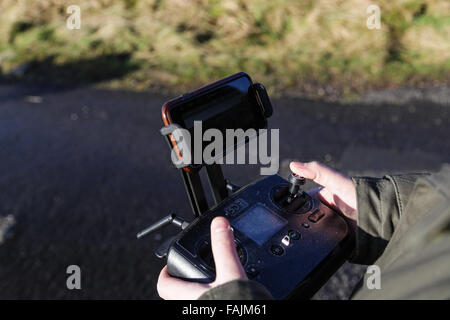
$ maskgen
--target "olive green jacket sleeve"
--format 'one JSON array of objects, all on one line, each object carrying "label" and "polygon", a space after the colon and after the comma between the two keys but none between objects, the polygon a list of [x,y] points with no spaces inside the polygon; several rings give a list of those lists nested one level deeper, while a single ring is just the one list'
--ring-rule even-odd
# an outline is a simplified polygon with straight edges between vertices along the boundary
[{"label": "olive green jacket sleeve", "polygon": [[352,178],[356,188],[357,198],[357,207],[358,215],[355,253],[349,262],[361,264],[372,264],[380,257],[393,234],[400,218],[404,212],[406,206],[417,179],[427,174],[408,174],[406,175],[388,175],[382,178],[362,177],[356,177]]},{"label": "olive green jacket sleeve", "polygon": [[351,299],[450,299],[450,166],[444,165],[439,172],[427,175],[387,176],[381,179],[363,178],[354,178],[357,192],[358,218],[357,243],[355,255],[351,261],[371,265],[372,271],[365,274],[360,286],[354,293]]}]

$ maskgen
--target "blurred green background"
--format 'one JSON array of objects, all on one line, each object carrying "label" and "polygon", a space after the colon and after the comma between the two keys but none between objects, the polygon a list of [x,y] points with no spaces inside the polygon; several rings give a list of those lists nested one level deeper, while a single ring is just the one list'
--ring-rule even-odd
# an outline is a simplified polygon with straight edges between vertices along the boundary
[{"label": "blurred green background", "polygon": [[[271,94],[290,94],[317,98],[325,95],[328,87],[333,88],[336,97],[347,99],[365,90],[409,85],[422,86],[449,83],[450,65],[450,2],[446,0],[348,0],[344,1],[318,0],[291,1],[283,0],[260,1],[256,0],[89,0],[0,0],[0,77],[4,80],[17,79],[49,84],[74,84],[95,83],[109,87],[139,90],[151,88],[172,92],[181,92],[239,71],[245,71],[271,89]],[[81,7],[81,30],[66,29],[67,7],[74,4]],[[373,3],[381,8],[381,29],[369,30],[365,24],[369,16],[365,9]]]}]

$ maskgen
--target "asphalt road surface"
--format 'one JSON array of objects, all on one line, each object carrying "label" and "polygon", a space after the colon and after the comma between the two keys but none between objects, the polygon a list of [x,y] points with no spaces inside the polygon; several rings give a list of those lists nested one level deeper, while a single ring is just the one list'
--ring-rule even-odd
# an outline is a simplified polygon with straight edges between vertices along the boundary
[{"label": "asphalt road surface", "polygon": [[[157,299],[156,279],[165,262],[156,259],[152,252],[166,237],[178,231],[172,226],[141,240],[136,240],[136,233],[159,218],[174,212],[190,220],[191,213],[179,173],[171,167],[168,148],[158,131],[161,126],[160,109],[167,97],[146,93],[100,90],[89,88],[57,89],[2,85],[0,89],[0,299]],[[340,105],[294,99],[278,99],[274,102],[274,114],[270,121],[270,128],[280,128],[280,173],[287,177],[289,160],[319,160],[347,174],[381,176],[386,173],[438,170],[443,162],[450,162],[450,106],[425,100],[409,101],[398,104],[373,104],[369,101],[359,105]],[[346,264],[317,295],[316,299],[346,299],[365,268]],[[224,167],[225,175],[237,184],[245,184],[259,177],[259,165],[240,165]],[[66,286],[68,265],[81,266],[81,290],[68,290]]]}]

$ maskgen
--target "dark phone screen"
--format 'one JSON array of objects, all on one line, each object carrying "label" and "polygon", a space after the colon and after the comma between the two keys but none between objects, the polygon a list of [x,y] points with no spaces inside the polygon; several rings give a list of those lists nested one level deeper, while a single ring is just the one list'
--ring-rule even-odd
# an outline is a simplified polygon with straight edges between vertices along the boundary
[{"label": "dark phone screen", "polygon": [[203,132],[210,128],[215,128],[220,130],[225,134],[225,129],[241,129],[246,130],[252,128],[258,130],[266,127],[266,120],[260,106],[257,104],[255,96],[251,88],[252,82],[248,77],[244,75],[205,92],[186,101],[173,106],[170,110],[170,115],[173,122],[189,130],[193,134],[194,121],[202,121]]}]

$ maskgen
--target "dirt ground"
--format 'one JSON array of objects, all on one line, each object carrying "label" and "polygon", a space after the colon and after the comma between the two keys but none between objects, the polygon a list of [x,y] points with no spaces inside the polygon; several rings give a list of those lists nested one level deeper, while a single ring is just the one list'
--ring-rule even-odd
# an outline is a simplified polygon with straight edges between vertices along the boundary
[{"label": "dirt ground", "polygon": [[[135,234],[157,219],[174,212],[190,220],[191,214],[179,172],[171,168],[168,147],[158,131],[161,126],[160,107],[168,97],[153,94],[79,88],[63,89],[1,85],[0,90],[0,299],[157,299],[156,280],[164,262],[155,258],[152,252],[167,236],[177,231],[171,226],[138,242]],[[411,99],[377,100],[381,95],[367,96],[359,104],[341,105],[287,98],[274,100],[274,114],[269,123],[270,128],[280,128],[280,174],[288,175],[288,164],[292,159],[321,161],[347,174],[381,176],[386,173],[438,170],[442,163],[450,161],[450,112],[448,91],[444,91],[442,103],[425,99],[426,95],[413,95]],[[314,298],[319,299],[346,299],[365,270],[364,266],[345,264]],[[258,178],[259,166],[224,166],[224,174],[237,184],[244,184]],[[80,265],[82,272],[82,290],[66,289],[66,267],[73,264]]]}]

